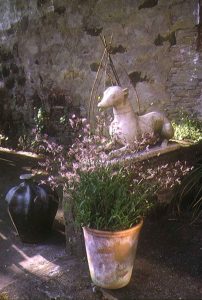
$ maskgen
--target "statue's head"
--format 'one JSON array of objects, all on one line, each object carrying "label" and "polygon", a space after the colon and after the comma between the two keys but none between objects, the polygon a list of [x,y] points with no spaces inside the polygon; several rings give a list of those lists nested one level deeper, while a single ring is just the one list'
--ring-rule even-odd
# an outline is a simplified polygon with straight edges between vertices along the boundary
[{"label": "statue's head", "polygon": [[103,108],[113,107],[118,105],[122,103],[128,96],[128,90],[129,89],[125,88],[124,89],[119,86],[112,86],[108,88],[107,88],[104,93],[102,100],[98,103],[98,107]]}]

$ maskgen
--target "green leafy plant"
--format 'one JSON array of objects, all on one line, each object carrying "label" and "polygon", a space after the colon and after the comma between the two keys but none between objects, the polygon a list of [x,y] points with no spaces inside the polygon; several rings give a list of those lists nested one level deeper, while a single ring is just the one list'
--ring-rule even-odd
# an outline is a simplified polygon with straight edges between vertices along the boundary
[{"label": "green leafy plant", "polygon": [[0,146],[4,144],[5,144],[8,139],[7,135],[6,137],[4,133],[0,131]]},{"label": "green leafy plant", "polygon": [[174,139],[179,140],[188,140],[194,142],[200,142],[198,141],[202,140],[202,122],[200,122],[197,118],[192,115],[189,115],[189,114],[185,112],[181,112],[179,116],[179,120],[177,121],[173,121],[172,124],[173,125],[175,134],[174,135]]},{"label": "green leafy plant", "polygon": [[123,230],[129,228],[140,221],[140,219],[154,206],[154,192],[156,187],[146,184],[147,183],[133,181],[129,174],[122,168],[120,170],[116,171],[109,167],[99,167],[91,171],[79,171],[79,181],[73,181],[72,186],[70,190],[70,194],[74,208],[73,210],[76,224],[80,226],[88,226],[92,228],[103,230]]},{"label": "green leafy plant", "polygon": [[4,293],[0,293],[0,300],[9,300],[10,299],[8,295],[9,294],[2,292]]},{"label": "green leafy plant", "polygon": [[179,213],[180,213],[185,209],[192,212],[192,222],[194,222],[199,219],[200,216],[202,216],[202,162],[201,162],[196,165],[196,166],[182,181],[181,185],[178,189],[173,201],[175,206],[176,206]]},{"label": "green leafy plant", "polygon": [[34,118],[36,125],[36,127],[39,132],[44,132],[42,131],[46,128],[47,122],[47,114],[45,110],[41,107],[37,110],[35,107],[35,110],[36,114]]}]

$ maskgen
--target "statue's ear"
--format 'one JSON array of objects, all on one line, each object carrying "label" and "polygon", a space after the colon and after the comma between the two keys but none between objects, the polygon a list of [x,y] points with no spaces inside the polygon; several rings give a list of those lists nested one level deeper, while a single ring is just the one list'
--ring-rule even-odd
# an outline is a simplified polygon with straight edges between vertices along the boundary
[{"label": "statue's ear", "polygon": [[129,93],[128,88],[125,88],[121,91],[123,91],[125,97],[127,97]]}]

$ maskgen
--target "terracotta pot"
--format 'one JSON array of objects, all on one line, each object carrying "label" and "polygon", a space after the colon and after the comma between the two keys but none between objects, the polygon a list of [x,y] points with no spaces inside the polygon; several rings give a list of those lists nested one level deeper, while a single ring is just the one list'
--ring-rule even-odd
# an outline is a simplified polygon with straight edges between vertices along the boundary
[{"label": "terracotta pot", "polygon": [[20,238],[23,242],[30,243],[35,243],[43,241],[48,236],[51,231],[52,226],[58,207],[59,200],[56,192],[51,189],[48,185],[42,184],[38,184],[32,180],[32,174],[25,174],[20,176],[23,181],[19,186],[14,187],[8,192],[6,196],[6,200],[8,204],[8,211],[12,221],[18,233]]},{"label": "terracotta pot", "polygon": [[91,278],[93,282],[98,286],[108,289],[116,289],[121,288],[127,285],[131,278],[135,256],[137,247],[139,234],[143,224],[143,220],[139,224],[127,230],[115,232],[95,230],[87,227],[83,227],[84,237],[87,255]]}]

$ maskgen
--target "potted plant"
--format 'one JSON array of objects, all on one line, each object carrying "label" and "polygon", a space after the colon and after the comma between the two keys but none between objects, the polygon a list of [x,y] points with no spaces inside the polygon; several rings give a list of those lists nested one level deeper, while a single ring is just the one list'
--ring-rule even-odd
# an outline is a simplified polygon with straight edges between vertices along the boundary
[{"label": "potted plant", "polygon": [[82,226],[83,230],[86,250],[90,272],[93,283],[103,288],[114,289],[120,288],[127,285],[130,280],[137,246],[139,234],[143,224],[143,218],[149,210],[153,207],[154,201],[154,193],[155,187],[142,182],[135,182],[123,167],[115,170],[111,167],[105,167],[101,166],[93,170],[79,171],[79,179],[73,181],[69,188],[69,192],[73,206],[74,221],[78,226]]}]

